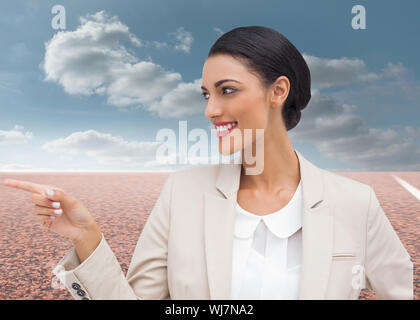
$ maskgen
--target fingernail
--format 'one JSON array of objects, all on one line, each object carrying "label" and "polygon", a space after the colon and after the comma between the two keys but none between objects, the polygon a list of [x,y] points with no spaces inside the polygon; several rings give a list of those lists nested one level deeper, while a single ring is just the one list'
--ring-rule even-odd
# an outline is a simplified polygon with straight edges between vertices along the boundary
[{"label": "fingernail", "polygon": [[50,216],[50,219],[53,220],[56,218],[54,216]]},{"label": "fingernail", "polygon": [[52,206],[55,208],[60,208],[60,202],[52,202]]},{"label": "fingernail", "polygon": [[53,196],[54,195],[54,191],[50,189],[46,189],[46,193],[50,196]]},{"label": "fingernail", "polygon": [[58,215],[61,215],[62,214],[62,210],[60,209],[58,210],[54,210],[54,213]]}]

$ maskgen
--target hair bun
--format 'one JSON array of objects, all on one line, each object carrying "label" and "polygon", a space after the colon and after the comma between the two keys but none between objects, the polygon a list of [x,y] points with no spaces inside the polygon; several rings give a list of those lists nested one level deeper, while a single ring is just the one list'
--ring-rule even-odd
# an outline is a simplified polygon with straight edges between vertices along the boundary
[{"label": "hair bun", "polygon": [[286,130],[288,131],[294,128],[299,122],[301,118],[301,113],[300,108],[297,107],[295,103],[291,103],[293,104],[286,105],[284,106],[282,114],[284,119],[288,119],[285,122]]}]

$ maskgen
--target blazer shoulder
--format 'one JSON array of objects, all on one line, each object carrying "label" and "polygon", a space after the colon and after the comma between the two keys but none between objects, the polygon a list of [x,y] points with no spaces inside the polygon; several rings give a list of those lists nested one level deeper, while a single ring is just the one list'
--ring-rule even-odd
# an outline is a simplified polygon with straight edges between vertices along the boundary
[{"label": "blazer shoulder", "polygon": [[325,180],[328,185],[328,186],[340,189],[351,190],[352,190],[356,192],[370,193],[372,188],[369,184],[341,175],[332,171],[330,171],[323,169],[324,175]]},{"label": "blazer shoulder", "polygon": [[374,192],[372,187],[369,185],[360,181],[350,178],[328,170],[324,170],[324,179],[325,183],[326,191],[330,196],[331,199],[334,199],[342,205],[348,208],[354,207],[355,206],[359,209],[363,210],[368,208],[371,198],[372,193]]}]

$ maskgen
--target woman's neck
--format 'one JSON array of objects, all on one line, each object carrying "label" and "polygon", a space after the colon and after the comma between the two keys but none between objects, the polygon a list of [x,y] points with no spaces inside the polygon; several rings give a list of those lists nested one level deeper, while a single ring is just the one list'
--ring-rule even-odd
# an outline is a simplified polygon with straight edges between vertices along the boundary
[{"label": "woman's neck", "polygon": [[[299,160],[289,139],[286,133],[286,136],[273,138],[266,136],[264,138],[264,146],[263,159],[261,159],[261,154],[256,153],[255,157],[260,157],[255,161],[261,161],[263,164],[263,169],[261,173],[257,175],[246,174],[245,169],[248,168],[252,168],[254,164],[249,165],[244,160],[242,163],[240,188],[259,190],[269,193],[276,193],[277,190],[282,189],[282,190],[290,188],[294,190],[298,186],[300,179],[300,171]],[[255,150],[255,144],[251,147]]]}]

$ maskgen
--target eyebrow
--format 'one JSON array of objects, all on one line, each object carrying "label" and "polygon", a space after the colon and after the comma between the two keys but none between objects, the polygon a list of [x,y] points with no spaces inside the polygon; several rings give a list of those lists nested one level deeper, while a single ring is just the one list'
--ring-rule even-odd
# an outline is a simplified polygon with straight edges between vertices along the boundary
[{"label": "eyebrow", "polygon": [[[229,81],[233,81],[238,83],[242,83],[238,81],[233,79],[222,79],[224,80],[220,80],[214,83],[216,84],[214,84],[215,88],[216,88],[225,82]],[[203,86],[201,86],[201,89],[206,90],[208,89]]]}]

